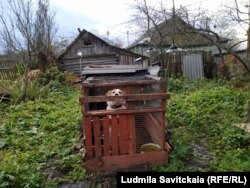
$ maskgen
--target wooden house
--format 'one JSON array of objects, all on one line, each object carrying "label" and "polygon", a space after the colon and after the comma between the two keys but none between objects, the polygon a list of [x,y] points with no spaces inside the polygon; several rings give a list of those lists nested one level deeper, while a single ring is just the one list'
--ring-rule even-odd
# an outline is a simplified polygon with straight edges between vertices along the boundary
[{"label": "wooden house", "polygon": [[81,68],[87,65],[114,65],[125,64],[123,65],[132,64],[137,64],[146,65],[148,60],[146,56],[139,55],[128,50],[117,47],[110,44],[105,41],[92,33],[85,30],[79,30],[79,34],[76,38],[66,49],[59,57],[58,59],[62,69],[73,73],[79,77]]},{"label": "wooden house", "polygon": [[142,55],[149,56],[153,51],[149,49],[156,49],[160,46],[165,50],[169,49],[173,42],[173,38],[175,44],[184,51],[208,51],[214,54],[219,52],[216,46],[212,41],[214,41],[223,45],[226,45],[229,40],[225,38],[219,37],[219,39],[215,38],[214,36],[196,29],[192,26],[179,17],[180,16],[175,15],[161,23],[156,27],[152,28],[148,31],[143,34],[132,44],[127,48],[135,53]]}]

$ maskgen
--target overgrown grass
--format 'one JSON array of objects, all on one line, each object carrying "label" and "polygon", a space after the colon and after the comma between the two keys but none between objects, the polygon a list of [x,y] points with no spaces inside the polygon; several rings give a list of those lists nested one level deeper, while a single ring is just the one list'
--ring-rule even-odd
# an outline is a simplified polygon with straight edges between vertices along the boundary
[{"label": "overgrown grass", "polygon": [[[81,151],[74,149],[79,141],[79,123],[81,119],[81,114],[80,105],[77,103],[80,91],[64,85],[65,80],[63,75],[51,72],[40,78],[39,82],[41,87],[48,86],[50,90],[46,96],[38,98],[34,98],[30,101],[22,102],[20,104],[12,105],[5,103],[0,103],[0,187],[54,187],[60,183],[65,182],[70,182],[84,179],[86,175],[83,165],[83,155]],[[168,82],[168,87],[171,97],[168,102],[166,116],[169,128],[172,132],[172,141],[174,145],[174,149],[170,155],[170,160],[168,166],[158,166],[154,170],[163,171],[191,171],[198,170],[187,165],[188,159],[193,156],[192,144],[205,140],[207,144],[206,146],[215,156],[205,171],[249,171],[250,167],[249,149],[250,137],[245,131],[236,127],[235,124],[245,122],[248,104],[250,100],[250,88],[247,81],[239,87],[235,87],[235,81],[231,82],[206,80],[204,79],[191,82],[184,79],[170,79]]]},{"label": "overgrown grass", "polygon": [[208,149],[213,153],[215,157],[210,163],[209,167],[204,170],[209,171],[249,171],[250,167],[250,149],[250,134],[236,126],[236,124],[246,122],[248,105],[250,98],[250,94],[249,83],[245,82],[239,87],[235,88],[235,82],[227,82],[222,80],[216,81],[203,79],[191,82],[184,79],[170,79],[168,82],[168,87],[171,97],[171,98],[168,102],[166,117],[173,134],[172,140],[175,146],[173,151],[170,156],[169,166],[165,167],[158,167],[157,170],[170,171],[189,171],[191,170],[186,163],[185,160],[191,156],[192,156],[192,143],[198,143],[202,139],[206,141]]},{"label": "overgrown grass", "polygon": [[[81,118],[81,111],[78,102],[80,91],[71,87],[62,85],[62,81],[58,79],[53,79],[43,84],[39,84],[37,90],[48,86],[49,92],[45,96],[30,98],[30,100],[14,105],[7,103],[0,103],[0,187],[53,187],[59,183],[74,181],[85,178],[85,171],[83,167],[83,153],[74,147],[79,143],[79,125]],[[32,91],[37,88],[32,87]]]},{"label": "overgrown grass", "polygon": [[[71,74],[65,72],[61,72],[55,67],[50,68],[52,69],[47,70],[46,74],[41,72],[28,81],[26,95],[24,100],[20,98],[22,94],[24,86],[24,75],[19,75],[17,79],[13,80],[0,80],[0,92],[3,93],[10,95],[9,99],[12,104],[17,104],[21,102],[22,100],[25,101],[30,101],[42,99],[47,97],[49,93],[57,91],[58,89],[60,90],[63,85],[69,85],[69,81],[68,77],[72,76],[71,75]],[[1,103],[1,99],[0,97],[0,101]]]},{"label": "overgrown grass", "polygon": [[[11,187],[42,187],[55,184],[62,181],[72,181],[84,178],[85,172],[82,166],[82,153],[75,154],[73,148],[79,141],[79,123],[81,118],[79,104],[76,103],[80,91],[69,88],[63,88],[60,92],[52,93],[45,99],[40,100],[39,102],[35,101],[24,102],[14,106],[4,107],[8,112],[0,128],[0,183],[0,187],[8,186]],[[46,173],[47,170],[51,172]]]}]

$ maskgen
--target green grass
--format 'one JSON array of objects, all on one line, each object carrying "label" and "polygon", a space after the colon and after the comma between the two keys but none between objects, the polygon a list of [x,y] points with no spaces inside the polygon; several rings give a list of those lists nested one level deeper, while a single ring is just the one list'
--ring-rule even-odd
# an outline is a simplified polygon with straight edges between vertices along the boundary
[{"label": "green grass", "polygon": [[235,82],[228,82],[221,80],[216,81],[203,79],[191,82],[184,79],[170,79],[168,82],[168,87],[171,97],[168,103],[166,116],[169,126],[173,133],[172,140],[175,149],[170,155],[169,165],[157,167],[156,170],[165,171],[193,171],[188,164],[189,163],[188,159],[194,157],[192,144],[198,144],[202,141],[206,143],[206,149],[210,151],[214,157],[210,162],[209,166],[204,169],[206,171],[249,171],[250,167],[250,149],[250,134],[241,129],[238,128],[234,125],[238,123],[246,122],[248,104],[250,100],[250,83],[242,81],[242,87],[236,88],[234,86]]},{"label": "green grass", "polygon": [[[50,83],[50,92],[44,98],[35,98],[31,101],[22,102],[15,105],[8,103],[0,103],[0,187],[54,187],[59,184],[65,182],[73,182],[78,180],[82,180],[87,177],[83,164],[83,153],[75,148],[79,140],[79,124],[82,117],[80,106],[77,102],[79,97],[80,91],[62,84],[59,79],[51,81],[51,76],[55,73],[44,76],[41,82],[45,86]],[[201,170],[189,164],[190,159],[195,159],[195,149],[192,144],[199,144],[203,141],[205,141],[204,147],[212,153],[214,157],[209,163],[207,167],[202,170],[206,171],[249,171],[250,167],[250,138],[249,134],[234,126],[235,123],[239,123],[246,122],[247,107],[250,100],[250,84],[241,80],[236,81],[244,84],[239,87],[235,87],[235,79],[232,83],[221,80],[216,81],[203,79],[192,82],[182,79],[170,79],[168,82],[168,89],[171,97],[168,102],[166,116],[169,128],[172,133],[172,141],[174,145],[174,149],[170,154],[169,164],[166,166],[158,166],[153,169],[160,171],[197,171]]]},{"label": "green grass", "polygon": [[[68,87],[61,86],[57,91],[49,94],[45,99],[23,102],[17,105],[8,106],[1,103],[0,146],[0,187],[52,187],[57,184],[64,181],[68,182],[83,179],[85,175],[85,171],[82,167],[83,163],[83,153],[74,151],[74,147],[79,141],[79,123],[81,119],[81,111],[77,100],[79,96],[79,90]],[[52,176],[49,172],[53,173]]]}]

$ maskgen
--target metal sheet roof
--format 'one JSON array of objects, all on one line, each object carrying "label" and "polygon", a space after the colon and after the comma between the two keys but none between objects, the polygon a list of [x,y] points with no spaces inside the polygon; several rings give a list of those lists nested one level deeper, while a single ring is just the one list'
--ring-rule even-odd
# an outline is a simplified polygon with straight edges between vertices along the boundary
[{"label": "metal sheet roof", "polygon": [[147,72],[147,67],[144,67],[140,65],[99,65],[95,66],[88,66],[84,67],[82,71],[82,75],[86,75],[101,74],[113,74],[130,73],[143,72]]}]

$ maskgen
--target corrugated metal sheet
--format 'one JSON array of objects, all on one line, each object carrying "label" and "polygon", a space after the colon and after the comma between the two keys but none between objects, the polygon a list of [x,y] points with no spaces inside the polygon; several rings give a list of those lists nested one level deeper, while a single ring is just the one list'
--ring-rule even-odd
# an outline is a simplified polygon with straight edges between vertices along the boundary
[{"label": "corrugated metal sheet", "polygon": [[99,65],[95,66],[91,65],[83,68],[82,73],[83,75],[104,74],[116,74],[127,73],[131,73],[142,72],[142,71],[146,73],[147,72],[147,68],[144,67],[139,65]]},{"label": "corrugated metal sheet", "polygon": [[204,72],[202,56],[201,54],[189,54],[191,55],[187,55],[183,56],[183,74],[191,80],[195,80],[196,79],[204,76]]}]

